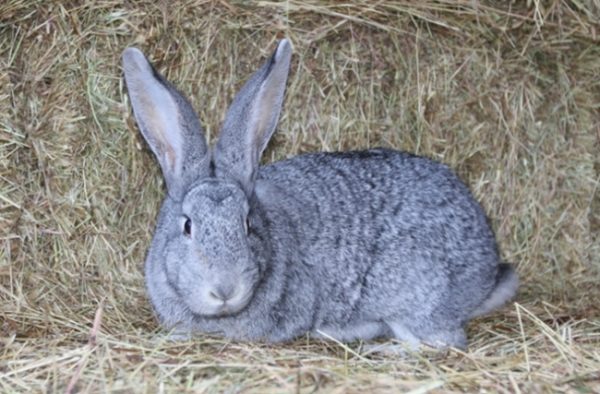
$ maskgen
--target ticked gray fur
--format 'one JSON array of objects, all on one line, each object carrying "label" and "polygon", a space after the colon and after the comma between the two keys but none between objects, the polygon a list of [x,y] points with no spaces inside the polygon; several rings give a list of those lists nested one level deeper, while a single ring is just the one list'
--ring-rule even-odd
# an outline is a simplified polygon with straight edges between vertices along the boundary
[{"label": "ticked gray fur", "polygon": [[512,266],[500,262],[495,241],[484,212],[466,187],[448,167],[430,159],[388,149],[302,155],[261,167],[259,159],[276,127],[283,99],[292,50],[289,40],[281,40],[271,58],[245,84],[229,108],[216,147],[208,148],[199,121],[188,101],[154,69],[140,51],[130,47],[123,52],[125,78],[136,119],[142,133],[160,163],[168,189],[145,265],[147,290],[158,317],[167,328],[176,328],[179,333],[216,333],[233,339],[275,342],[290,340],[307,332],[344,341],[388,336],[416,345],[423,342],[435,346],[467,347],[464,327],[469,319],[500,307],[515,294],[519,280]]}]

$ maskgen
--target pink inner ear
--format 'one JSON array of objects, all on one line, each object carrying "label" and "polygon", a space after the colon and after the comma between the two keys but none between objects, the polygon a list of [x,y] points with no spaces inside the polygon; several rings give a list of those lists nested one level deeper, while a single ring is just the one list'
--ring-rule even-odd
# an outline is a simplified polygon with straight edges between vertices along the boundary
[{"label": "pink inner ear", "polygon": [[134,112],[145,137],[157,156],[163,167],[163,171],[177,173],[178,160],[182,152],[182,132],[179,121],[180,115],[179,108],[165,87],[160,84],[151,73],[151,69],[147,68],[130,75],[126,75]]},{"label": "pink inner ear", "polygon": [[276,64],[271,73],[261,86],[253,104],[251,112],[251,125],[250,136],[253,148],[256,151],[253,160],[259,160],[260,156],[265,148],[278,121],[281,108],[281,104],[289,69],[289,60],[291,53],[288,41],[280,43],[275,57],[277,62],[281,62],[283,58],[287,56],[287,64]]},{"label": "pink inner ear", "polygon": [[151,137],[155,142],[159,154],[163,156],[165,162],[173,172],[175,170],[177,155],[174,144],[178,143],[179,137],[173,134],[169,137],[167,134],[170,128],[178,128],[177,124],[168,124],[177,120],[179,112],[175,106],[168,105],[164,107],[170,107],[175,116],[169,116],[153,109],[161,103],[154,103],[150,98],[143,96],[140,100],[142,111],[145,115],[144,122],[147,129],[151,134]]},{"label": "pink inner ear", "polygon": [[165,160],[174,172],[175,172],[176,167],[176,154],[172,147],[170,146],[165,146],[163,151],[164,153]]},{"label": "pink inner ear", "polygon": [[255,129],[253,133],[255,141],[254,145],[258,147],[259,150],[258,155],[263,153],[259,151],[263,149],[267,142],[264,140],[270,136],[266,135],[270,130],[270,123],[273,122],[273,108],[276,107],[278,98],[278,93],[275,89],[263,86],[261,89],[259,105],[255,106],[252,111],[253,125]]}]

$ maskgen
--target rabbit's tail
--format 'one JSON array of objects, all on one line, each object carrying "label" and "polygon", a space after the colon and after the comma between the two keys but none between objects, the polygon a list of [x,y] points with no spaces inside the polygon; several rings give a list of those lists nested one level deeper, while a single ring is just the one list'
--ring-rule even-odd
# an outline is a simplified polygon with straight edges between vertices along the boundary
[{"label": "rabbit's tail", "polygon": [[504,263],[499,264],[499,265],[496,277],[496,283],[494,288],[487,298],[471,315],[472,318],[486,314],[501,306],[514,296],[517,290],[519,282],[518,277],[512,265]]}]

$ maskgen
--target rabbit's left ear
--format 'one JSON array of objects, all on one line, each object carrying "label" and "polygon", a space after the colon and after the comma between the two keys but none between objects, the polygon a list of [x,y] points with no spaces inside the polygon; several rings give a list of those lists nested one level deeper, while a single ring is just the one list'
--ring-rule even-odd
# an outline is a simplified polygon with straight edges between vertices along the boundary
[{"label": "rabbit's left ear", "polygon": [[256,173],[261,155],[275,130],[281,110],[290,63],[292,48],[290,42],[286,39],[282,39],[279,43],[271,58],[249,79],[236,96],[227,113],[215,150],[214,156],[217,176],[234,178],[240,183],[249,196],[252,192]]},{"label": "rabbit's left ear", "polygon": [[125,78],[131,102],[138,125],[143,135],[159,162],[166,182],[169,195],[176,200],[181,200],[186,189],[197,179],[208,176],[210,157],[199,120],[192,107],[185,97],[172,86],[165,78],[155,71],[142,52],[135,48],[127,48],[122,55]]}]

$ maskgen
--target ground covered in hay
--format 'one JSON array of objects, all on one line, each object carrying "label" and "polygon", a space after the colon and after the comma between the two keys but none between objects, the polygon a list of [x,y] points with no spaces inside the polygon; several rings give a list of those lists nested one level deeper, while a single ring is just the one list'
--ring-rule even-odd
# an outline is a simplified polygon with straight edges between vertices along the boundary
[{"label": "ground covered in hay", "polygon": [[[301,1],[244,3],[231,1],[141,2],[4,0],[0,5],[0,392],[42,391],[122,392],[315,392],[413,391],[590,392],[600,390],[600,5],[597,0],[489,2],[473,1]],[[164,340],[145,297],[141,267],[164,189],[158,166],[137,131],[125,93],[119,57],[125,46],[137,45],[190,97],[213,140],[230,99],[252,70],[272,51],[276,38],[288,36],[296,46],[280,128],[264,159],[270,161],[305,152],[387,146],[423,154],[450,164],[469,185],[489,214],[505,259],[517,265],[523,283],[515,303],[469,325],[469,351],[426,352],[400,357],[362,354],[362,343],[340,344],[306,338],[284,345],[241,343],[201,336],[190,342],[173,343]]]}]

